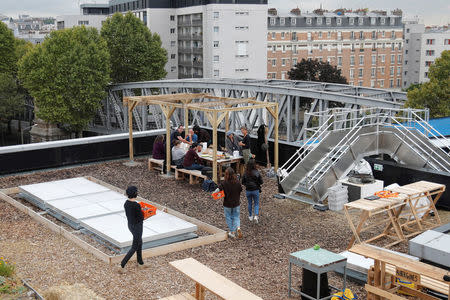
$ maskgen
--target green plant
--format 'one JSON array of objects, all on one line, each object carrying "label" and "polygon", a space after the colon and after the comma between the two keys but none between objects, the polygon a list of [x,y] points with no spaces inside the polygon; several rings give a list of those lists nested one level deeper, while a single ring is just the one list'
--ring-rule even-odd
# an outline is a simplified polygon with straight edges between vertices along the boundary
[{"label": "green plant", "polygon": [[15,268],[16,267],[12,264],[10,264],[2,257],[0,257],[0,276],[9,277],[10,277],[14,274]]}]

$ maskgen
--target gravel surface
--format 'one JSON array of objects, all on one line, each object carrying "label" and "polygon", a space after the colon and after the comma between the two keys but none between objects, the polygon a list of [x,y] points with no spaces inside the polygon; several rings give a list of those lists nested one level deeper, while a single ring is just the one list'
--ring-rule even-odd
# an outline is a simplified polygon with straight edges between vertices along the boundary
[{"label": "gravel surface", "polygon": [[[18,274],[41,293],[54,286],[82,284],[105,299],[155,299],[194,290],[194,283],[171,267],[167,262],[188,257],[193,257],[224,276],[265,299],[287,299],[288,269],[288,257],[290,253],[320,244],[322,248],[336,252],[344,251],[352,234],[343,212],[322,212],[314,210],[311,206],[290,200],[273,198],[277,190],[276,180],[265,178],[261,202],[260,224],[256,225],[248,222],[247,202],[243,193],[241,199],[241,225],[244,235],[244,239],[234,239],[149,259],[145,262],[150,268],[138,270],[134,256],[127,266],[125,274],[118,274],[117,267],[107,265],[67,240],[54,234],[5,202],[0,201],[0,252],[6,259],[16,262]],[[0,188],[4,188],[80,176],[92,176],[123,189],[132,184],[138,186],[141,196],[225,230],[226,226],[221,203],[215,201],[197,185],[191,186],[189,182],[160,177],[156,173],[147,171],[147,164],[141,159],[142,165],[135,167],[126,167],[120,162],[111,162],[0,178]],[[361,285],[350,282],[350,289],[362,299],[366,296]],[[301,270],[293,267],[293,283],[298,286],[301,282]],[[341,286],[341,277],[329,274],[329,283],[335,286]],[[405,252],[407,245],[401,244],[393,249]]]}]

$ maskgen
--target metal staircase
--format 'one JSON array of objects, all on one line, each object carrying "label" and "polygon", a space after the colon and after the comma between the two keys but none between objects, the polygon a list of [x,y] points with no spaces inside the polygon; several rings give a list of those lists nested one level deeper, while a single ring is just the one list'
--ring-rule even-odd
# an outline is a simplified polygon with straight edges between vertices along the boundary
[{"label": "metal staircase", "polygon": [[[280,183],[287,196],[304,202],[319,203],[327,196],[327,189],[346,176],[358,161],[366,156],[382,154],[387,154],[400,163],[414,167],[423,168],[450,173],[450,150],[444,142],[445,138],[425,121],[421,116],[428,116],[427,111],[410,109],[398,110],[383,110],[371,108],[362,110],[333,109],[316,113],[308,113],[311,118],[325,118],[323,125],[317,128],[309,128],[308,133],[309,137],[300,148],[279,170]],[[431,140],[441,141],[442,147],[436,146]]]}]

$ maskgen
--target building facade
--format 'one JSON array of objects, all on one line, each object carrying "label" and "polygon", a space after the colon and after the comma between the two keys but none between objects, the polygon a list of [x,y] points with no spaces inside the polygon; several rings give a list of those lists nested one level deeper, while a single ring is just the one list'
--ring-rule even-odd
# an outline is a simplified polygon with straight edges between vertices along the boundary
[{"label": "building facade", "polygon": [[355,12],[340,10],[331,13],[321,10],[317,10],[313,13],[301,14],[300,10],[294,8],[289,15],[279,15],[272,9],[269,13],[268,19],[267,46],[267,79],[288,79],[288,71],[296,65],[302,59],[317,59],[321,61],[326,61],[337,67],[352,85],[369,87],[398,89],[402,86],[403,38],[403,32],[401,11],[395,11],[390,14],[384,11],[374,12],[359,11]]},{"label": "building facade", "polygon": [[428,76],[429,68],[434,62],[435,59],[440,57],[442,52],[446,50],[450,50],[450,33],[448,26],[438,27],[426,27],[422,24],[419,24],[417,20],[405,22],[404,27],[405,44],[404,51],[403,80],[403,88],[407,88],[411,85],[425,82],[429,80]]},{"label": "building facade", "polygon": [[83,25],[89,27],[93,27],[99,30],[101,29],[103,23],[109,15],[109,4],[80,4],[80,10],[82,12],[78,15],[65,15],[57,16],[56,21],[57,30],[65,29]]},{"label": "building facade", "polygon": [[162,45],[168,52],[168,63],[166,64],[167,78],[171,79],[180,78],[253,78],[262,79],[266,77],[267,69],[265,62],[268,54],[260,49],[267,49],[266,31],[267,27],[267,0],[167,0],[149,1],[111,0],[109,14],[131,11],[146,24],[151,31],[160,34]]}]

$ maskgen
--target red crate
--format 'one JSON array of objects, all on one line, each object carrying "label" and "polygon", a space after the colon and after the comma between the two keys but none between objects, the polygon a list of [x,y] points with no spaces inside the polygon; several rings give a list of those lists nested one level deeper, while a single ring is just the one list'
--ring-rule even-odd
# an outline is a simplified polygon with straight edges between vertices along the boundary
[{"label": "red crate", "polygon": [[143,214],[145,219],[152,216],[156,214],[156,212],[157,208],[152,205],[149,204],[144,202],[139,202]]}]

